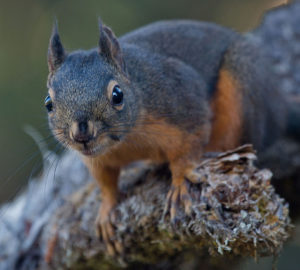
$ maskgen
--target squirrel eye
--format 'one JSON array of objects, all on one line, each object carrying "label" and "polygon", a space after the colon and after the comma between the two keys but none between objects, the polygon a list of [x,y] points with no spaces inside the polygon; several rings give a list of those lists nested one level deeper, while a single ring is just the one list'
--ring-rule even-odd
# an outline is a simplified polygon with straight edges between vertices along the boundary
[{"label": "squirrel eye", "polygon": [[115,105],[121,105],[123,102],[123,93],[119,86],[117,85],[115,86],[114,87],[112,93],[112,104]]},{"label": "squirrel eye", "polygon": [[46,108],[48,112],[51,112],[53,108],[52,100],[50,96],[48,95],[45,99],[44,103]]}]

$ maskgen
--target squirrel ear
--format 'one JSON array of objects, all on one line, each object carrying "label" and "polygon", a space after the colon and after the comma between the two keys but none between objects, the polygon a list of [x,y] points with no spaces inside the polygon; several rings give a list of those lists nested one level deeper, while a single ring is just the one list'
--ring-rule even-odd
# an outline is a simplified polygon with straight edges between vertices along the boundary
[{"label": "squirrel ear", "polygon": [[123,59],[122,51],[120,47],[119,43],[116,37],[110,28],[102,24],[102,22],[100,18],[99,19],[99,30],[100,34],[99,45],[98,50],[100,55],[104,57],[121,71],[123,71],[126,75],[126,68],[125,63]]},{"label": "squirrel ear", "polygon": [[66,54],[60,39],[58,32],[57,21],[55,20],[53,27],[52,34],[50,38],[50,40],[48,50],[48,62],[49,72],[52,73],[62,64],[65,58]]}]

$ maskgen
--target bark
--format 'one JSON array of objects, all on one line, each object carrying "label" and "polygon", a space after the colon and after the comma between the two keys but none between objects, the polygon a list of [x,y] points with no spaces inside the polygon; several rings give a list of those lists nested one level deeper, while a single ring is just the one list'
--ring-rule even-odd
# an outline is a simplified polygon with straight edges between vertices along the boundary
[{"label": "bark", "polygon": [[[251,146],[247,145],[231,151],[219,154],[212,158],[207,158],[200,163],[196,170],[199,177],[199,184],[186,183],[193,198],[193,214],[187,218],[183,213],[177,224],[170,223],[169,218],[162,219],[166,195],[170,185],[170,173],[167,166],[152,166],[142,163],[133,164],[121,173],[120,188],[125,195],[122,201],[117,208],[117,214],[114,222],[116,230],[116,239],[123,244],[124,252],[113,258],[106,256],[104,244],[95,236],[94,223],[101,200],[101,194],[93,181],[87,181],[89,176],[77,156],[71,153],[65,155],[56,171],[57,176],[56,181],[50,188],[50,193],[44,194],[52,200],[44,203],[43,215],[39,210],[39,218],[35,217],[31,220],[27,215],[17,224],[25,224],[29,230],[25,235],[13,263],[17,263],[17,269],[34,269],[33,262],[38,269],[116,269],[124,267],[130,268],[139,267],[155,269],[179,269],[184,264],[194,265],[192,267],[207,265],[207,269],[224,266],[235,263],[234,258],[249,256],[256,257],[270,255],[277,255],[288,236],[291,228],[288,205],[281,197],[276,194],[271,182],[272,173],[267,169],[259,170],[253,164],[256,157]],[[26,199],[22,203],[27,207],[36,207],[37,201],[33,195]],[[35,194],[40,194],[44,183],[39,181],[33,189]],[[84,186],[74,192],[74,188],[67,190],[71,183],[80,183]],[[73,194],[65,200],[61,199],[62,194]],[[39,198],[39,204],[43,205],[43,198]],[[224,265],[224,258],[229,262]]]},{"label": "bark", "polygon": [[[199,184],[192,184],[186,182],[193,197],[193,213],[191,217],[182,216],[177,224],[170,223],[168,219],[162,219],[163,210],[166,200],[166,195],[170,185],[170,174],[167,167],[152,168],[134,167],[125,171],[121,180],[121,189],[126,195],[122,202],[117,208],[118,215],[114,221],[116,232],[116,240],[124,244],[124,252],[115,258],[104,257],[105,247],[95,236],[93,225],[99,204],[99,192],[94,183],[88,185],[76,193],[72,197],[54,216],[44,230],[44,241],[48,247],[48,268],[53,269],[67,268],[76,269],[82,269],[88,265],[90,269],[109,269],[113,266],[138,264],[145,265],[157,265],[163,260],[170,269],[176,267],[170,259],[184,251],[188,253],[190,249],[199,256],[208,252],[210,256],[253,256],[276,255],[280,250],[283,243],[287,238],[291,226],[288,214],[288,206],[283,199],[276,195],[270,180],[272,175],[269,170],[259,170],[253,166],[254,154],[251,146],[244,146],[234,151],[221,154],[217,157],[203,161],[196,170],[199,176]],[[128,178],[135,179],[128,187]],[[55,248],[50,251],[53,239]],[[45,270],[45,264],[40,268]]]}]

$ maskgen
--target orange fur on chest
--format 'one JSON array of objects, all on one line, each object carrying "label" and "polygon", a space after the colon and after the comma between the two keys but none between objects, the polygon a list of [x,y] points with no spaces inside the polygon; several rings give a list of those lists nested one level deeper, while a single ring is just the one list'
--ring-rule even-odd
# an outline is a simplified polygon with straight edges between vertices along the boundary
[{"label": "orange fur on chest", "polygon": [[130,131],[130,134],[116,147],[104,155],[96,158],[103,163],[113,167],[120,167],[128,164],[131,162],[138,160],[150,160],[160,162],[165,162],[174,157],[181,154],[187,147],[184,142],[186,135],[184,131],[173,125],[169,124],[163,119],[155,119],[148,117]]},{"label": "orange fur on chest", "polygon": [[242,132],[242,119],[243,115],[242,104],[242,94],[239,88],[238,82],[235,80],[228,70],[222,69],[220,73],[216,91],[211,103],[211,107],[213,115],[210,139],[205,151],[222,151],[230,149],[236,147],[240,144]]},{"label": "orange fur on chest", "polygon": [[167,162],[171,160],[174,160],[184,155],[190,151],[192,147],[191,136],[195,137],[195,135],[190,135],[185,131],[174,125],[168,123],[163,119],[155,119],[151,117],[146,118],[132,130],[125,140],[121,142],[118,146],[111,150],[106,154],[95,158],[101,163],[111,167],[121,167],[137,160],[151,160],[155,162]]}]

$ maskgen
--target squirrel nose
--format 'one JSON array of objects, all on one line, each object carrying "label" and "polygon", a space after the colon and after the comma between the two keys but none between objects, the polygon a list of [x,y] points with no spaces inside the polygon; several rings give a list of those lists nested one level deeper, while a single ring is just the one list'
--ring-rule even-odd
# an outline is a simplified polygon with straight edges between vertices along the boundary
[{"label": "squirrel nose", "polygon": [[74,122],[71,127],[70,133],[71,138],[76,142],[84,144],[88,143],[93,137],[91,133],[91,129],[87,121],[83,121],[79,122]]},{"label": "squirrel nose", "polygon": [[87,134],[88,126],[87,122],[85,120],[84,122],[80,122],[78,125],[79,132],[83,134]]}]

